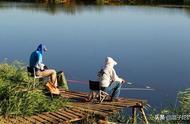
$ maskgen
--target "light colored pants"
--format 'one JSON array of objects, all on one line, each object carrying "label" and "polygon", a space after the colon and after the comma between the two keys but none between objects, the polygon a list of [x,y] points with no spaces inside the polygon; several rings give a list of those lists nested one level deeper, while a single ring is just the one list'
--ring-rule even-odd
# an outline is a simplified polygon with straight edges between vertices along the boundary
[{"label": "light colored pants", "polygon": [[50,75],[50,79],[52,83],[53,83],[56,88],[57,86],[57,75],[55,70],[53,69],[47,69],[43,71],[38,71],[35,73],[39,76],[45,77],[49,77]]}]

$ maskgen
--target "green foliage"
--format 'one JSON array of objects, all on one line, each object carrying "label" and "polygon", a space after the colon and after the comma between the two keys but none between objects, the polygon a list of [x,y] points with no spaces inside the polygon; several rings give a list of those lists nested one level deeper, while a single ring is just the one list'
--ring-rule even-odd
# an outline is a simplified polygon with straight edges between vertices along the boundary
[{"label": "green foliage", "polygon": [[109,121],[112,122],[125,124],[129,124],[133,122],[129,121],[131,120],[130,114],[126,112],[128,111],[124,110],[122,112],[122,110],[118,112],[111,116],[109,116]]},{"label": "green foliage", "polygon": [[190,112],[190,88],[187,89],[178,93],[179,107],[181,112],[182,111],[184,113],[185,113],[189,114]]},{"label": "green foliage", "polygon": [[62,98],[55,98],[51,101],[50,97],[44,94],[44,88],[41,83],[38,83],[38,85],[34,86],[33,78],[28,76],[28,74],[26,70],[26,68],[22,63],[18,62],[16,62],[9,64],[5,62],[0,64],[0,115],[7,116],[28,115],[30,115],[42,112],[48,111],[52,111],[56,110],[61,107],[63,107],[66,102],[67,101]]},{"label": "green foliage", "polygon": [[[158,116],[163,115],[166,117],[168,115],[177,115],[179,118],[179,116],[183,116],[184,114],[184,116],[189,115],[190,111],[190,88],[187,89],[183,91],[180,91],[177,95],[177,100],[179,103],[179,104],[177,107],[175,104],[175,106],[171,104],[161,110],[159,111],[161,112],[157,112],[155,111],[157,110],[151,108],[149,111],[150,113],[148,117],[148,118],[151,123],[155,123],[170,124],[181,124],[181,123],[185,124],[189,124],[190,122],[190,117],[188,118],[181,119],[167,120],[166,118],[163,120],[158,120],[155,118],[157,114]],[[150,110],[152,109],[152,111]]]}]

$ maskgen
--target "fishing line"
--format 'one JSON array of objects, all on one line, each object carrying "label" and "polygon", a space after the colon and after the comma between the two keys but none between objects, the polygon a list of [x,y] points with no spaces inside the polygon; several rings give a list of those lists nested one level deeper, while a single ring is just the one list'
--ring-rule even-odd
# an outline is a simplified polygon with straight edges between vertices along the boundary
[{"label": "fishing line", "polygon": [[132,90],[143,91],[141,90],[146,91],[154,91],[156,89],[148,88],[121,88],[121,90]]},{"label": "fishing line", "polygon": [[[130,90],[143,91],[153,91],[156,89],[151,88],[148,86],[145,87],[147,88],[121,88],[121,90]],[[90,83],[86,81],[72,80],[71,79],[67,80],[68,82],[75,83],[87,84]],[[133,85],[133,83],[129,82],[125,82],[129,85]]]}]

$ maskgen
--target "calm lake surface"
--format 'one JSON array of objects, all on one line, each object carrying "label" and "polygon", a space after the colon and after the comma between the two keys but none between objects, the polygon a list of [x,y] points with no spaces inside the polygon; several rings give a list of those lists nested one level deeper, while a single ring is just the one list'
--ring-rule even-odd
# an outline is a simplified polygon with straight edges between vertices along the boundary
[{"label": "calm lake surface", "polygon": [[[59,6],[50,7],[45,5],[41,5],[17,3],[0,3],[0,61],[3,61],[6,57],[7,61],[20,60],[27,64],[31,53],[36,48],[39,43],[43,43],[47,46],[48,50],[44,57],[44,63],[53,68],[64,71],[68,79],[79,80],[81,81],[96,80],[96,75],[98,71],[104,64],[105,57],[110,56],[117,60],[118,64],[115,68],[119,75],[134,85],[125,85],[122,87],[133,87],[144,88],[148,86],[155,89],[155,91],[121,91],[121,96],[127,97],[147,99],[150,105],[154,107],[161,107],[170,103],[174,104],[177,92],[190,87],[190,10],[184,9],[167,8],[146,6],[129,6],[125,5],[119,6],[113,6],[109,5],[105,6],[89,5]],[[80,83],[73,83],[69,82],[70,89],[82,91],[88,91],[88,85]]]}]

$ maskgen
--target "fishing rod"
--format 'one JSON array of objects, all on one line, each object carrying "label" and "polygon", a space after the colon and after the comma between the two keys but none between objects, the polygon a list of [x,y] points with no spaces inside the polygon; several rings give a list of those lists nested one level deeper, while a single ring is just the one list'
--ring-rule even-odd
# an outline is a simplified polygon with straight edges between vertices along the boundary
[{"label": "fishing rod", "polygon": [[[90,82],[76,80],[67,80],[68,82],[77,83],[88,84]],[[127,82],[127,84],[132,85],[132,83],[131,82]]]},{"label": "fishing rod", "polygon": [[[151,88],[148,86],[145,87],[147,88],[121,88],[121,90],[127,90],[140,91],[153,91],[156,89]],[[70,80],[72,79],[66,81],[69,81],[67,82],[76,83],[87,84],[90,82],[76,80]],[[132,85],[134,83],[129,82],[125,82],[129,85]]]},{"label": "fishing rod", "polygon": [[155,91],[155,89],[151,88],[121,88],[121,90],[130,90],[143,91]]}]

